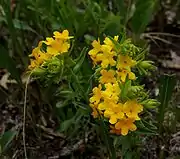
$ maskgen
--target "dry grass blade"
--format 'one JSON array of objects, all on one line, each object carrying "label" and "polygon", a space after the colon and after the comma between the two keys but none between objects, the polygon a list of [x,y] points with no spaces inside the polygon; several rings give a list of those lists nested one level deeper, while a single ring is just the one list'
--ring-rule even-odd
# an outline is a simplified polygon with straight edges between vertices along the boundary
[{"label": "dry grass blade", "polygon": [[67,156],[71,154],[79,149],[80,149],[80,147],[88,142],[88,135],[86,135],[85,139],[82,139],[72,146],[70,147],[64,147],[61,152],[60,156]]},{"label": "dry grass blade", "polygon": [[[157,36],[152,36],[149,34],[144,34],[141,36],[147,38],[151,39],[152,41],[157,40],[158,40],[166,44],[172,45],[173,46],[177,48],[180,48],[179,46],[172,43],[172,42],[165,39],[161,38]],[[152,40],[153,38],[155,40]]]},{"label": "dry grass blade", "polygon": [[27,156],[26,144],[25,137],[25,128],[26,114],[26,109],[27,95],[27,91],[28,85],[31,75],[32,74],[30,74],[27,79],[27,81],[25,87],[24,99],[24,103],[23,118],[23,139],[24,151],[25,159],[28,159]]},{"label": "dry grass blade", "polygon": [[159,35],[173,37],[180,38],[180,35],[177,35],[169,33],[157,32],[149,32],[147,33],[143,33],[142,36],[147,36],[151,35],[152,36],[153,35],[158,36]]},{"label": "dry grass blade", "polygon": [[62,134],[58,132],[53,132],[53,129],[44,127],[44,126],[37,124],[36,125],[37,127],[42,129],[42,130],[48,134],[53,136],[56,137],[64,138],[66,137]]}]

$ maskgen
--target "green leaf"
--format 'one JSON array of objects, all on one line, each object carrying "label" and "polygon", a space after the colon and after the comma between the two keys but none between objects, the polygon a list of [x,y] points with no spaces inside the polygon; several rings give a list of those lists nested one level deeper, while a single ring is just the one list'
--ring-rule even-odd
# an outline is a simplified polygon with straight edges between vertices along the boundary
[{"label": "green leaf", "polygon": [[154,125],[144,120],[141,120],[142,124],[143,122],[144,127],[145,127],[151,130],[157,130],[157,127]]},{"label": "green leaf", "polygon": [[104,34],[111,36],[118,35],[122,29],[120,18],[121,17],[113,14],[110,14],[105,20],[104,18],[104,23],[100,24],[102,25],[101,28],[101,33]]},{"label": "green leaf", "polygon": [[3,7],[5,11],[5,15],[7,24],[8,30],[9,31],[12,42],[12,44],[13,48],[12,48],[21,60],[25,67],[27,64],[27,62],[23,55],[24,55],[23,52],[23,47],[25,46],[21,45],[20,45],[19,41],[17,39],[17,33],[13,23],[13,21],[11,7],[11,2],[12,1],[8,0],[4,3]]},{"label": "green leaf", "polygon": [[136,124],[138,128],[136,132],[135,130],[135,133],[140,134],[146,135],[144,134],[151,135],[157,135],[156,128],[155,126],[143,121],[144,122],[140,121],[137,121]]},{"label": "green leaf", "polygon": [[0,68],[4,68],[8,70],[11,74],[12,77],[20,84],[21,84],[21,80],[20,75],[16,67],[15,63],[11,57],[9,55],[7,51],[4,47],[0,45]]},{"label": "green leaf", "polygon": [[159,130],[160,134],[162,131],[163,123],[162,125],[164,118],[165,110],[168,106],[169,102],[171,99],[174,87],[175,87],[176,81],[175,75],[163,75],[162,77],[161,75],[160,83],[161,81],[160,90],[160,94],[159,99],[161,104],[160,104],[158,112],[159,113],[157,119],[158,117],[159,126]]},{"label": "green leaf", "polygon": [[114,0],[114,7],[118,7],[117,8],[119,12],[119,13],[123,19],[122,18],[123,21],[122,22],[126,20],[127,12],[128,8],[125,2],[126,1],[118,0]]},{"label": "green leaf", "polygon": [[130,136],[126,135],[128,136],[123,136],[121,137],[122,151],[122,156],[126,156],[125,155],[128,151],[129,150],[131,149],[131,140]]},{"label": "green leaf", "polygon": [[120,84],[121,90],[121,100],[123,101],[127,100],[127,96],[128,92],[131,87],[131,81],[126,79],[125,83],[121,85]]},{"label": "green leaf", "polygon": [[37,34],[38,33],[27,24],[24,22],[17,19],[14,19],[13,22],[15,28],[18,29],[30,31]]},{"label": "green leaf", "polygon": [[60,127],[59,131],[62,132],[67,131],[72,124],[73,124],[74,120],[74,118],[73,118],[66,120],[61,123],[60,122]]},{"label": "green leaf", "polygon": [[131,27],[134,33],[139,34],[145,31],[146,27],[152,19],[153,14],[155,11],[155,9],[157,1],[155,0],[145,0],[147,1],[141,0],[137,0],[136,5],[135,4],[136,9],[134,14],[132,18],[131,25]]},{"label": "green leaf", "polygon": [[83,48],[83,50],[81,52],[80,56],[79,56],[77,60],[76,58],[76,64],[73,69],[73,71],[75,74],[80,70],[82,65],[84,61],[86,56],[87,48]]},{"label": "green leaf", "polygon": [[70,99],[65,99],[67,100],[57,102],[56,105],[57,108],[62,108],[66,106],[68,106]]},{"label": "green leaf", "polygon": [[0,153],[4,152],[9,145],[10,143],[13,139],[17,133],[17,131],[6,131],[0,138]]},{"label": "green leaf", "polygon": [[108,150],[109,156],[110,158],[115,159],[116,158],[116,154],[112,139],[110,138],[108,130],[106,125],[103,119],[100,117],[99,124],[100,122],[100,128],[103,139]]}]

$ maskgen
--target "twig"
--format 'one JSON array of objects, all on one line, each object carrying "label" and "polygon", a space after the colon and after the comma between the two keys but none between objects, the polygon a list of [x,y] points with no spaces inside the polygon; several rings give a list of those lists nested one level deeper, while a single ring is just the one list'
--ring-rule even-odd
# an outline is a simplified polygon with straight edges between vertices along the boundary
[{"label": "twig", "polygon": [[81,146],[82,145],[88,142],[88,135],[86,135],[85,139],[82,139],[78,142],[72,146],[70,147],[64,147],[61,152],[60,156],[67,156],[71,154],[73,152],[77,151]]},{"label": "twig", "polygon": [[157,35],[168,36],[173,37],[180,38],[180,35],[177,35],[169,33],[155,32],[150,32],[146,33],[143,33],[142,36],[153,35]]},{"label": "twig", "polygon": [[39,128],[40,128],[45,132],[51,135],[52,136],[56,137],[65,138],[65,135],[62,134],[57,132],[53,132],[53,130],[49,128],[47,128],[41,125],[37,124],[35,125]]},{"label": "twig", "polygon": [[18,152],[19,154],[19,150],[16,150],[12,157],[12,159],[18,158],[17,157]]},{"label": "twig", "polygon": [[[155,39],[152,38],[152,36],[146,36],[146,37],[151,38],[149,39],[152,40],[154,43],[155,44],[160,48],[159,44],[157,43]],[[141,37],[145,37],[145,36],[143,36]]]},{"label": "twig", "polygon": [[55,155],[57,156],[52,156],[47,159],[59,159],[59,155]]},{"label": "twig", "polygon": [[157,36],[153,36],[146,34],[144,34],[143,37],[146,37],[151,39],[152,40],[153,39],[158,40],[162,42],[173,46],[177,48],[180,48],[180,47],[165,39],[161,38]]}]

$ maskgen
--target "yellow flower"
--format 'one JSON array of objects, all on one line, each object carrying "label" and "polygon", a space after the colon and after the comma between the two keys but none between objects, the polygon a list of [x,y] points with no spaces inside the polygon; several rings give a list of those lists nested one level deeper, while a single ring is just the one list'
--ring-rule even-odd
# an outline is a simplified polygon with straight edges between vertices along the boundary
[{"label": "yellow flower", "polygon": [[73,38],[73,36],[69,36],[69,34],[68,30],[65,30],[61,33],[57,31],[56,30],[53,34],[55,35],[53,37],[56,39],[67,40]]},{"label": "yellow flower", "polygon": [[101,45],[99,40],[99,38],[97,42],[95,39],[92,43],[93,49],[90,50],[88,54],[94,58],[95,58],[95,57],[97,54],[98,53],[101,51]]},{"label": "yellow flower", "polygon": [[125,82],[127,75],[130,80],[135,80],[136,78],[135,74],[132,72],[128,70],[124,69],[120,71],[116,71],[117,75],[117,77],[119,77],[122,82]]},{"label": "yellow flower", "polygon": [[102,71],[100,72],[102,76],[100,78],[100,83],[104,84],[107,83],[115,83],[116,82],[116,78],[114,77],[115,75],[115,71],[113,70],[107,70],[109,71],[102,69],[104,70],[100,70]]},{"label": "yellow flower", "polygon": [[111,51],[111,47],[107,45],[101,45],[99,39],[97,40],[99,41],[94,40],[92,44],[94,48],[91,50],[90,50],[88,54],[90,55],[92,60],[93,60],[94,64],[98,64],[96,63],[101,62],[101,66],[104,68],[108,67],[108,65],[115,66],[116,62],[113,58],[115,55],[116,57],[116,53],[115,51]]},{"label": "yellow flower", "polygon": [[113,57],[114,57],[114,54],[111,52],[105,51],[105,52],[97,54],[96,59],[97,61],[101,61],[101,64],[102,68],[106,68],[110,65],[111,66],[115,66],[116,62]]},{"label": "yellow flower", "polygon": [[61,51],[61,53],[68,52],[69,48],[70,48],[70,44],[68,42],[64,42],[61,47],[60,53]]},{"label": "yellow flower", "polygon": [[56,48],[51,46],[48,46],[46,50],[48,54],[51,54],[53,56],[58,56],[56,55],[60,54],[59,49]]},{"label": "yellow flower", "polygon": [[115,125],[115,129],[120,130],[122,135],[125,135],[123,136],[127,135],[129,130],[134,131],[137,129],[136,125],[132,122],[136,121],[132,118],[125,118],[123,119],[118,121]]},{"label": "yellow flower", "polygon": [[[113,42],[110,38],[106,37],[104,41],[105,45],[112,47],[110,48],[113,49],[114,47],[114,43]],[[118,38],[118,36],[114,36],[114,40],[117,41],[118,41],[119,36]]]},{"label": "yellow flower", "polygon": [[113,43],[110,38],[106,37],[104,41],[104,45],[105,44],[112,47],[113,45]]},{"label": "yellow flower", "polygon": [[113,105],[109,105],[108,109],[106,109],[104,113],[104,117],[105,117],[109,118],[109,122],[112,124],[114,124],[119,120],[117,119],[122,119],[124,117],[123,108],[123,104],[121,103],[116,104],[116,103],[111,104]]},{"label": "yellow flower", "polygon": [[123,111],[126,115],[126,116],[130,118],[134,118],[136,120],[140,120],[139,115],[138,117],[138,113],[142,112],[143,110],[143,106],[140,104],[136,102],[138,101],[132,100],[131,101],[127,101],[123,106]]},{"label": "yellow flower", "polygon": [[119,69],[127,69],[135,65],[136,62],[133,60],[132,59],[132,58],[127,55],[126,56],[120,55],[118,55],[117,65],[116,68]]},{"label": "yellow flower", "polygon": [[57,40],[53,40],[49,46],[47,48],[47,52],[53,55],[56,55],[60,52],[62,44],[63,44],[63,41]]},{"label": "yellow flower", "polygon": [[109,83],[107,83],[106,85],[105,83],[105,88],[107,88],[103,91],[102,92],[102,96],[104,100],[111,100],[115,102],[117,102],[119,100],[119,96],[121,91],[118,83],[113,84]]},{"label": "yellow flower", "polygon": [[118,135],[121,135],[121,130],[119,130],[115,129],[115,127],[111,125],[110,126],[110,133]]},{"label": "yellow flower", "polygon": [[52,56],[47,53],[40,53],[39,55],[39,59],[38,57],[37,62],[39,62],[41,64],[47,60]]},{"label": "yellow flower", "polygon": [[99,102],[98,109],[98,110],[102,110],[101,111],[108,109],[109,106],[113,104],[113,101],[110,101],[110,99],[108,103],[107,101],[109,100],[106,100],[104,101],[100,103]]},{"label": "yellow flower", "polygon": [[[67,40],[73,37],[69,36],[69,32],[66,30],[65,30],[61,33],[56,31],[54,34],[55,39],[51,37],[47,37],[45,41],[40,41],[38,45],[38,47],[34,48],[31,55],[29,56],[35,58],[32,60],[31,58],[30,62],[29,69],[33,69],[42,65],[45,61],[50,59],[53,56],[55,56],[61,53],[68,52],[70,45],[68,41]],[[43,43],[47,45],[46,51],[44,50],[42,50],[42,45]]]},{"label": "yellow flower", "polygon": [[28,67],[29,69],[33,69],[38,67],[42,64],[44,64],[42,63],[49,59],[49,55],[47,53],[47,55],[43,53],[40,53],[38,57],[38,58],[32,60],[31,58],[30,62],[30,65]]},{"label": "yellow flower", "polygon": [[47,36],[46,41],[42,41],[47,45],[50,45],[56,40],[52,39],[54,38],[48,37]]},{"label": "yellow flower", "polygon": [[27,67],[30,69],[33,69],[38,67],[44,62],[50,58],[51,58],[51,55],[47,53],[42,52],[41,49],[42,42],[41,41],[38,45],[38,47],[34,48],[31,55],[30,56],[30,57],[34,57],[33,61],[31,58],[30,63],[31,64]]},{"label": "yellow flower", "polygon": [[32,60],[31,58],[30,63],[30,65],[28,67],[29,70],[31,70],[35,68],[39,67],[39,62],[38,64],[36,60]]},{"label": "yellow flower", "polygon": [[39,56],[40,49],[37,47],[33,49],[32,52],[31,57],[34,57],[36,60]]},{"label": "yellow flower", "polygon": [[98,110],[97,105],[93,104],[90,104],[90,106],[92,109],[92,115],[95,119],[96,118],[100,115],[104,113],[100,110]]},{"label": "yellow flower", "polygon": [[118,41],[119,37],[120,36],[114,36],[114,40],[117,41]]},{"label": "yellow flower", "polygon": [[47,52],[52,55],[55,56],[59,54],[60,53],[68,52],[68,51],[70,47],[70,46],[69,42],[65,41],[73,37],[69,36],[69,32],[66,30],[65,29],[62,33],[55,31],[54,34],[55,39],[53,38],[46,38],[46,41],[42,41],[47,45]]},{"label": "yellow flower", "polygon": [[101,85],[100,85],[97,87],[93,88],[93,95],[90,99],[90,103],[94,103],[96,105],[99,103],[102,97],[101,89],[102,89]]},{"label": "yellow flower", "polygon": [[70,44],[68,42],[64,42],[60,40],[55,40],[50,43],[52,44],[47,47],[47,52],[52,55],[55,56],[61,53],[68,52],[69,47],[70,49]]},{"label": "yellow flower", "polygon": [[34,57],[36,60],[39,56],[39,53],[43,53],[41,51],[42,41],[40,41],[38,45],[38,47],[37,47],[32,50],[32,54],[28,55],[31,57]]}]

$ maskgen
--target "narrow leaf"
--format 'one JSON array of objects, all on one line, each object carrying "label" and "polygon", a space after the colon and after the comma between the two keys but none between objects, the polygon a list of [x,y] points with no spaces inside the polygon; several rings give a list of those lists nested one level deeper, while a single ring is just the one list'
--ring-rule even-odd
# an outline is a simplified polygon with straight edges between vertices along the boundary
[{"label": "narrow leaf", "polygon": [[131,26],[133,31],[137,34],[139,34],[145,31],[146,27],[152,19],[152,16],[155,10],[156,5],[157,1],[155,0],[145,0],[147,1],[141,0],[137,0],[136,5],[135,4],[136,9],[134,14],[132,18]]},{"label": "narrow leaf", "polygon": [[106,126],[104,121],[101,117],[99,121],[100,122],[100,126],[102,135],[103,138],[105,143],[108,150],[109,156],[111,159],[115,159],[116,158],[116,154],[112,139],[110,137],[108,133],[109,133],[107,129],[107,126]]},{"label": "narrow leaf", "polygon": [[13,22],[15,28],[18,29],[25,30],[33,32],[37,34],[37,32],[33,29],[26,23],[17,19],[14,19]]},{"label": "narrow leaf", "polygon": [[15,63],[11,57],[9,55],[7,51],[4,47],[0,45],[0,68],[4,68],[8,70],[11,74],[12,78],[13,77],[20,85],[21,83],[20,75],[16,67]]},{"label": "narrow leaf", "polygon": [[86,56],[87,48],[84,48],[81,52],[81,53],[78,59],[76,60],[76,64],[74,68],[73,67],[73,72],[76,73],[79,71],[84,61]]},{"label": "narrow leaf", "polygon": [[1,152],[2,152],[8,147],[10,143],[13,139],[17,133],[16,131],[6,131],[0,138],[0,142]]},{"label": "narrow leaf", "polygon": [[160,97],[159,95],[160,101],[159,112],[158,118],[159,126],[159,132],[161,133],[163,125],[162,123],[163,123],[164,118],[165,110],[168,106],[169,102],[171,99],[173,90],[175,86],[176,82],[175,75],[163,75],[160,80],[161,80],[160,83],[161,81],[160,90]]}]

